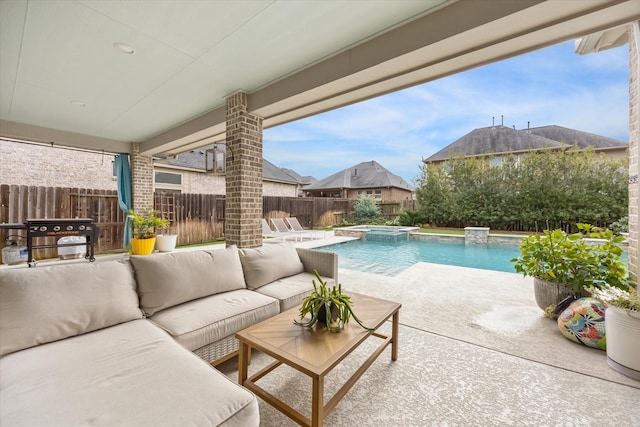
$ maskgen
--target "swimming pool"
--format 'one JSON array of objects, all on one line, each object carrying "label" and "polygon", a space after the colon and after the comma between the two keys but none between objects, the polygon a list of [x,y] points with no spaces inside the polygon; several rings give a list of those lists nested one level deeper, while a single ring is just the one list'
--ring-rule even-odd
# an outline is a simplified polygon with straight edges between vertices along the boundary
[{"label": "swimming pool", "polygon": [[316,248],[318,250],[338,253],[339,267],[349,269],[393,276],[419,262],[426,262],[507,272],[515,272],[511,259],[519,256],[519,246],[515,245],[483,244],[465,244],[461,242],[437,242],[410,240],[396,243],[392,242],[357,240]]}]

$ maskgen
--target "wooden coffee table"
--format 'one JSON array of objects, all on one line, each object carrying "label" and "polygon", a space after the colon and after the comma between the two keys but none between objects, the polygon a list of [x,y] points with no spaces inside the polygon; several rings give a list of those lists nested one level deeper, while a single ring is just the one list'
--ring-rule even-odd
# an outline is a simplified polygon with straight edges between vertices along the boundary
[{"label": "wooden coffee table", "polygon": [[[355,312],[364,324],[377,330],[386,321],[392,317],[392,331],[391,336],[365,330],[352,319],[340,333],[328,332],[322,324],[310,329],[295,325],[292,320],[299,318],[299,308],[291,309],[239,332],[235,335],[239,341],[239,382],[265,401],[301,425],[317,427],[322,426],[324,419],[389,344],[391,344],[391,360],[397,360],[398,352],[398,332],[399,310],[402,304],[353,293],[348,293],[351,297]],[[272,371],[283,363],[311,377],[312,381],[312,407],[310,419],[257,385],[257,381]],[[325,405],[324,400],[324,377],[364,341],[372,336],[382,339],[381,343],[369,357]],[[277,361],[248,378],[248,365],[251,348],[255,348],[273,357]]]}]

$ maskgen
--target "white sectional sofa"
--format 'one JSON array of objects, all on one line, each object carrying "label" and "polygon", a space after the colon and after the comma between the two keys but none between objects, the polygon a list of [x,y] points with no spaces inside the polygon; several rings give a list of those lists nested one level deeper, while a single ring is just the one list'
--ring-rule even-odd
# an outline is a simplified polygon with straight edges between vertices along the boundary
[{"label": "white sectional sofa", "polygon": [[177,252],[116,260],[99,260],[94,263],[71,261],[55,265],[32,268],[1,268],[0,274],[0,426],[102,426],[125,425],[259,426],[258,404],[254,395],[210,366],[234,355],[237,345],[234,335],[240,330],[298,304],[311,290],[314,269],[327,279],[337,281],[337,258],[335,254],[293,247],[289,244],[270,244],[260,248],[239,250],[235,247],[207,251]]}]

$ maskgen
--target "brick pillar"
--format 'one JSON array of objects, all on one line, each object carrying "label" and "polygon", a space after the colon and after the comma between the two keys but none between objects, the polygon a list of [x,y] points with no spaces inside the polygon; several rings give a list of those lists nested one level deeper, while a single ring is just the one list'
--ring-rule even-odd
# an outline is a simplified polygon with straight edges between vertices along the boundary
[{"label": "brick pillar", "polygon": [[629,28],[629,69],[630,73],[629,88],[629,114],[630,132],[629,155],[629,245],[628,253],[629,259],[629,271],[631,279],[637,282],[639,278],[639,200],[639,154],[640,132],[640,82],[639,78],[640,68],[639,64],[640,56],[638,52],[640,41],[640,33],[639,22],[635,22]]},{"label": "brick pillar", "polygon": [[132,185],[132,194],[133,210],[137,212],[143,212],[153,208],[154,204],[153,199],[153,161],[151,156],[145,156],[140,154],[140,145],[135,142],[132,146],[130,157],[130,162]]},{"label": "brick pillar", "polygon": [[225,230],[225,237],[227,246],[234,244],[241,248],[248,248],[262,246],[261,224],[263,199],[262,194],[262,118],[248,112],[248,97],[246,93],[238,92],[226,98],[226,136],[227,152],[226,175]]}]

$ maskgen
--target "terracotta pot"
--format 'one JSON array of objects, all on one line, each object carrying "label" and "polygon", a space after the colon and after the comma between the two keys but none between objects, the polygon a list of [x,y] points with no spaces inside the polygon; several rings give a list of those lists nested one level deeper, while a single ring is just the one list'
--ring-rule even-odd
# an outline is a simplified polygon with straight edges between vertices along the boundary
[{"label": "terracotta pot", "polygon": [[143,239],[131,238],[131,245],[133,254],[138,255],[148,255],[152,253],[154,249],[156,238],[155,237],[147,239]]},{"label": "terracotta pot", "polygon": [[613,369],[633,379],[640,381],[640,313],[630,314],[624,310],[610,305],[605,312],[606,349],[608,365]]},{"label": "terracotta pot", "polygon": [[576,295],[571,288],[561,283],[548,281],[540,278],[534,278],[534,293],[536,302],[539,307],[544,310],[551,305],[556,305],[565,298],[572,295],[578,298],[590,295],[586,292]]}]

